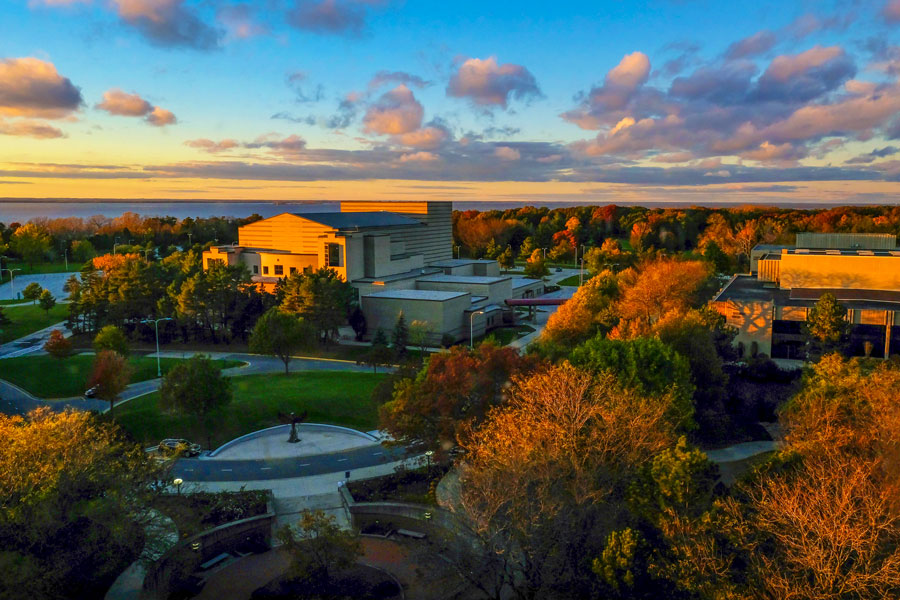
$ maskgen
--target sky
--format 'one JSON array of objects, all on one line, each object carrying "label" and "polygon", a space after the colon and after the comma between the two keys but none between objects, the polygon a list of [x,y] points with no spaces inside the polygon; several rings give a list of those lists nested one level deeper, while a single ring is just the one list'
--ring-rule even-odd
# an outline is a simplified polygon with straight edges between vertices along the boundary
[{"label": "sky", "polygon": [[900,200],[900,0],[737,2],[690,0],[558,2],[371,0],[0,0],[0,197],[28,198],[227,199],[292,200],[391,199],[636,202],[807,203],[885,203]]}]

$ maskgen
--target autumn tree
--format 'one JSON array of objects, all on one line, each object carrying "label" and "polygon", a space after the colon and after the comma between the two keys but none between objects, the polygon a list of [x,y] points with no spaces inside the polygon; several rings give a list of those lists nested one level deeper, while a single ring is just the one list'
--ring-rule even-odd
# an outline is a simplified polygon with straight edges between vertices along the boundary
[{"label": "autumn tree", "polygon": [[75,261],[82,263],[84,263],[90,260],[96,256],[96,250],[91,242],[87,240],[77,240],[72,243],[72,256]]},{"label": "autumn tree", "polygon": [[577,289],[573,297],[563,304],[548,318],[547,324],[540,337],[541,344],[560,347],[562,353],[598,333],[604,334],[611,330],[616,321],[612,309],[618,290],[616,277],[609,271],[604,271],[589,280]]},{"label": "autumn tree", "polygon": [[0,416],[0,526],[0,597],[11,600],[32,600],[36,598],[102,598],[113,581],[138,556],[143,542],[155,548],[156,540],[145,536],[148,514],[146,508],[152,496],[156,470],[141,448],[125,440],[115,425],[84,411],[53,411],[44,407],[25,416]]},{"label": "autumn tree", "polygon": [[415,379],[408,379],[396,383],[393,399],[379,408],[380,427],[390,432],[395,439],[406,442],[420,442],[437,451],[445,451],[455,445],[457,433],[465,426],[475,426],[482,421],[490,409],[503,403],[505,387],[514,374],[530,370],[536,364],[533,359],[520,356],[515,349],[497,346],[487,341],[473,350],[457,345],[447,353],[434,354],[428,360],[427,365]]},{"label": "autumn tree", "polygon": [[507,403],[491,412],[478,430],[467,430],[461,437],[467,460],[460,479],[462,512],[482,541],[486,563],[494,555],[506,556],[501,572],[491,574],[519,597],[588,597],[592,573],[584,556],[612,531],[629,482],[651,457],[674,442],[674,429],[667,418],[668,404],[665,400],[648,398],[621,388],[611,375],[597,378],[566,364],[532,374],[514,377]]},{"label": "autumn tree", "polygon": [[110,413],[112,413],[115,402],[128,385],[132,374],[132,368],[123,356],[112,350],[103,350],[96,355],[92,367],[92,371],[88,381],[88,387],[96,387],[96,397],[110,402]]},{"label": "autumn tree", "polygon": [[515,268],[515,255],[511,247],[507,246],[505,250],[497,257],[498,262],[501,268],[508,270]]},{"label": "autumn tree", "polygon": [[189,359],[173,367],[164,377],[159,392],[160,397],[159,404],[161,409],[184,415],[195,417],[202,423],[206,433],[208,449],[212,449],[211,432],[211,420],[214,413],[231,402],[233,396],[230,378],[222,376],[221,371],[207,355],[195,355]]},{"label": "autumn tree", "polygon": [[316,341],[316,333],[311,326],[301,318],[283,311],[279,308],[275,307],[266,312],[257,322],[250,337],[250,350],[255,353],[268,354],[277,357],[285,364],[285,374],[289,374],[289,364],[292,358],[299,350],[312,347]]},{"label": "autumn tree", "polygon": [[61,360],[71,355],[72,351],[72,344],[70,340],[64,336],[62,330],[54,329],[51,333],[43,348],[47,353],[56,358]]},{"label": "autumn tree", "polygon": [[38,302],[40,307],[49,315],[49,311],[56,305],[56,299],[48,289],[44,289],[39,297]]},{"label": "autumn tree", "polygon": [[524,272],[525,276],[538,279],[549,275],[549,270],[545,263],[541,249],[535,249],[527,260]]},{"label": "autumn tree", "polygon": [[95,352],[99,353],[105,350],[113,351],[122,356],[127,358],[130,354],[130,347],[129,342],[123,331],[118,327],[114,325],[106,325],[98,332],[93,341],[93,347]]},{"label": "autumn tree", "polygon": [[414,320],[409,327],[409,343],[416,346],[420,349],[420,360],[424,360],[426,353],[426,348],[430,339],[434,333],[434,329],[428,321],[418,320]]},{"label": "autumn tree", "polygon": [[51,239],[48,233],[33,223],[28,223],[16,229],[12,236],[11,245],[12,249],[20,255],[33,268],[34,263],[43,260],[45,255],[49,251]]},{"label": "autumn tree", "polygon": [[313,511],[305,510],[301,513],[297,527],[285,526],[278,531],[278,538],[291,560],[289,574],[294,579],[303,581],[313,593],[328,591],[334,576],[352,566],[363,554],[361,543],[356,534],[343,528],[337,524],[335,517],[327,515],[320,510]]},{"label": "autumn tree", "polygon": [[807,340],[807,346],[811,355],[817,357],[831,350],[839,349],[846,340],[849,333],[850,325],[847,319],[847,310],[831,292],[824,292],[808,313],[804,329],[804,333]]},{"label": "autumn tree", "polygon": [[32,282],[27,285],[22,292],[23,299],[30,300],[35,304],[41,295],[44,290],[37,282]]}]

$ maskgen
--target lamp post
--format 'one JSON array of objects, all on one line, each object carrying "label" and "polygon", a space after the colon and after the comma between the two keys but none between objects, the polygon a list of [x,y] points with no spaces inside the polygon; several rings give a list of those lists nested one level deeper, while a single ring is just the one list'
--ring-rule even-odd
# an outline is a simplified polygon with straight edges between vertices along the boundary
[{"label": "lamp post", "polygon": [[162,377],[161,370],[161,364],[159,350],[158,325],[159,321],[169,321],[174,320],[171,318],[162,318],[158,319],[145,319],[140,322],[143,323],[148,323],[152,322],[155,324],[156,344],[157,361],[158,369],[158,377]]},{"label": "lamp post", "polygon": [[192,233],[187,233],[187,235],[189,239],[189,249],[192,245]]},{"label": "lamp post", "polygon": [[0,269],[0,273],[6,271],[10,273],[11,281],[10,279],[11,289],[11,299],[15,300],[14,283],[14,272],[23,270],[19,268],[13,269],[5,268],[7,269]]},{"label": "lamp post", "polygon": [[583,279],[584,271],[585,246],[586,245],[581,245],[582,252],[581,256],[580,271],[580,281],[579,286],[583,285],[584,277]]},{"label": "lamp post", "polygon": [[180,490],[183,483],[183,479],[179,478],[173,479],[173,483],[176,487],[177,493],[180,497]]},{"label": "lamp post", "polygon": [[485,315],[484,311],[479,310],[474,312],[470,314],[470,350],[474,349],[473,348],[473,326],[474,316],[478,314]]},{"label": "lamp post", "polygon": [[546,254],[547,248],[542,248],[543,254],[543,260],[546,261]]},{"label": "lamp post", "polygon": [[65,265],[65,269],[66,273],[68,271],[67,254],[67,248],[64,248],[64,255]]}]

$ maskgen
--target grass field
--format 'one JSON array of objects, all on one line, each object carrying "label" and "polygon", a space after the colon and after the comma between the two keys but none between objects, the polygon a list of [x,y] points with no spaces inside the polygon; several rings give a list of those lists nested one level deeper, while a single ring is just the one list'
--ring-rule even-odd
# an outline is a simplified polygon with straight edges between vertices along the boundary
[{"label": "grass field", "polygon": [[[340,425],[366,431],[377,428],[377,409],[371,401],[372,390],[385,375],[359,372],[337,371],[315,371],[302,373],[253,375],[232,378],[234,398],[232,403],[212,416],[212,446],[216,447],[230,440],[250,432],[280,424],[279,412],[286,413],[308,411],[307,422]],[[158,392],[129,401],[115,409],[115,418],[138,442],[149,445],[167,437],[184,438],[207,446],[206,434],[202,422],[194,417],[164,413],[160,410]]]},{"label": "grass field", "polygon": [[[87,354],[79,354],[60,360],[47,355],[35,355],[4,359],[0,364],[0,378],[11,382],[41,398],[63,398],[81,395],[85,391],[94,356]],[[131,383],[157,378],[157,363],[155,358],[143,357],[130,357],[129,362],[133,370]],[[163,375],[182,360],[173,358],[162,358],[161,363]],[[236,361],[214,361],[222,368],[238,366],[244,363]]]},{"label": "grass field", "polygon": [[[515,340],[520,338],[536,330],[532,327],[527,325],[519,325],[514,327],[504,327],[495,329],[491,331],[485,336],[475,337],[474,344],[476,345],[491,338],[497,345],[504,346]],[[468,345],[468,342],[460,342],[463,344]]]},{"label": "grass field", "polygon": [[0,343],[4,343],[24,337],[36,331],[64,321],[68,315],[68,305],[58,304],[47,313],[39,305],[5,307],[3,313],[12,323],[5,325],[0,325]]},{"label": "grass field", "polygon": [[[574,275],[563,279],[557,282],[557,285],[564,286],[570,286],[579,287],[581,280],[581,275]],[[585,282],[589,280],[591,276],[586,270],[583,277]]]}]

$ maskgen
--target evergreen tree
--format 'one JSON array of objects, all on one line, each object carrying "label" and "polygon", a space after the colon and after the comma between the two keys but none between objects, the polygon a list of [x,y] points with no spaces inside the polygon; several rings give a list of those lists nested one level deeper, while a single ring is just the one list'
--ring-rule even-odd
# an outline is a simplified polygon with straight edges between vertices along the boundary
[{"label": "evergreen tree", "polygon": [[847,309],[841,305],[833,294],[825,292],[810,310],[805,324],[804,331],[807,341],[807,346],[811,357],[815,358],[831,351],[838,350],[848,337],[850,325],[846,319]]},{"label": "evergreen tree", "polygon": [[42,309],[48,314],[51,309],[56,305],[56,299],[48,289],[44,289],[39,297],[39,304]]},{"label": "evergreen tree", "polygon": [[407,347],[409,344],[409,329],[402,311],[400,311],[394,328],[392,334],[392,348],[395,356],[398,361],[407,355]]},{"label": "evergreen tree", "polygon": [[373,367],[373,372],[377,374],[377,366],[388,364],[391,359],[391,351],[388,345],[387,338],[383,330],[379,328],[374,335],[370,349],[366,356],[366,364]]}]

